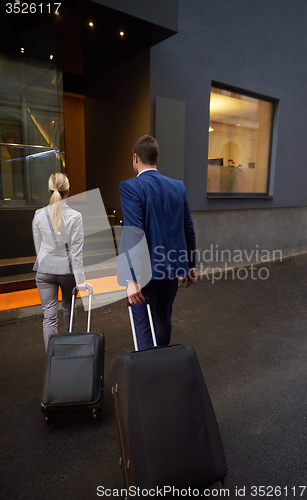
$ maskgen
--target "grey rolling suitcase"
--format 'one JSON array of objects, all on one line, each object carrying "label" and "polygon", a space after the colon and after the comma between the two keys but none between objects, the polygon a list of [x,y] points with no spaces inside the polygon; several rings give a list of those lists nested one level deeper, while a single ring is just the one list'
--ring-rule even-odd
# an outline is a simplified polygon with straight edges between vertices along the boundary
[{"label": "grey rolling suitcase", "polygon": [[[132,487],[142,489],[165,488],[164,493],[172,493],[166,488],[204,488],[217,482],[221,486],[227,471],[225,458],[215,414],[196,355],[192,347],[181,345],[158,347],[137,351],[136,340],[131,307],[129,309],[136,351],[116,357],[112,363],[113,391],[120,449],[120,462],[122,466],[127,489]],[[152,325],[150,309],[148,304],[149,319]],[[156,344],[153,331],[154,346]]]},{"label": "grey rolling suitcase", "polygon": [[92,412],[93,419],[97,419],[102,415],[104,391],[104,361],[105,339],[103,334],[90,333],[91,305],[93,290],[91,286],[86,285],[89,292],[89,307],[86,333],[72,333],[75,302],[78,291],[75,287],[72,292],[72,301],[69,334],[54,335],[50,338],[47,351],[45,369],[45,373],[42,391],[41,409],[46,423],[50,423],[52,415],[56,413],[87,410]]}]

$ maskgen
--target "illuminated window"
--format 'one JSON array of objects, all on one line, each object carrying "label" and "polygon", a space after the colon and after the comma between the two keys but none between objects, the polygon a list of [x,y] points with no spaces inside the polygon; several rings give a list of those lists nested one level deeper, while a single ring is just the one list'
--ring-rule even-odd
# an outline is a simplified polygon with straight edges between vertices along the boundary
[{"label": "illuminated window", "polygon": [[210,113],[207,191],[208,195],[226,196],[255,195],[268,195],[268,187],[273,109],[273,102],[221,88],[211,87]]}]

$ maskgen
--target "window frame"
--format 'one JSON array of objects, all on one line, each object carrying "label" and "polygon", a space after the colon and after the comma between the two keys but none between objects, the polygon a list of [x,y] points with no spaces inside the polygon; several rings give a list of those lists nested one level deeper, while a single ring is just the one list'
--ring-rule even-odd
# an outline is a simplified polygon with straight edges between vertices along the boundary
[{"label": "window frame", "polygon": [[[268,102],[272,105],[272,112],[268,153],[267,189],[265,193],[228,193],[212,192],[208,193],[207,189],[208,185],[208,166],[209,144],[209,131],[208,134],[207,163],[207,174],[206,195],[208,200],[219,199],[266,199],[268,200],[273,199],[273,185],[275,169],[275,149],[277,130],[276,121],[277,123],[278,106],[279,100],[275,98],[255,92],[236,87],[215,81],[211,81],[209,97],[209,103],[210,103],[212,88],[216,88],[222,90],[243,95],[252,98]],[[207,130],[209,130],[210,124],[210,104],[209,106],[209,117]]]},{"label": "window frame", "polygon": [[[14,71],[9,74],[9,84],[4,83],[0,98],[0,106],[3,116],[14,117],[13,127],[10,122],[8,126],[0,119],[0,132],[11,131],[18,128],[18,136],[11,139],[0,138],[0,210],[14,209],[39,208],[48,202],[48,181],[50,173],[56,170],[65,172],[65,144],[61,145],[61,135],[65,135],[62,75],[62,71],[56,66],[55,62],[37,60],[31,57],[25,58],[8,53],[0,52],[0,61],[8,65],[9,71],[13,67]],[[55,160],[48,170],[43,165],[40,170],[43,174],[43,181],[33,173],[35,168],[37,169],[37,159],[38,153],[45,153],[45,157],[49,156],[48,152],[54,152]],[[2,159],[2,149],[9,148],[20,152],[17,158]],[[21,175],[19,177],[13,172],[16,161],[20,162]],[[5,188],[6,178],[11,186],[12,198]],[[7,175],[5,171],[6,161],[11,163],[11,172]],[[46,120],[53,131],[49,129],[47,137],[44,133],[46,129]],[[16,195],[16,178],[20,192]],[[4,72],[3,70],[0,74],[1,81]],[[37,112],[40,116],[36,123]]]}]

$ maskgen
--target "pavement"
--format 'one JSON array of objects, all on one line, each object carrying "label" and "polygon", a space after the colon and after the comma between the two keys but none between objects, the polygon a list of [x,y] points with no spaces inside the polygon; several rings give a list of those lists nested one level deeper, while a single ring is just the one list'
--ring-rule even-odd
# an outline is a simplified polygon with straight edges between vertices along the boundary
[{"label": "pavement", "polygon": [[[307,361],[307,260],[289,260],[280,265],[268,268],[269,274],[255,275],[224,275],[218,280],[199,280],[198,284],[188,289],[180,288],[173,309],[173,327],[172,342],[190,344],[195,348],[203,372],[216,414],[224,447],[228,468],[223,490],[203,493],[203,498],[259,498],[290,499],[307,498],[307,423],[306,400]],[[0,415],[1,443],[0,466],[0,498],[4,500],[93,500],[98,497],[97,486],[109,498],[124,498],[119,491],[124,485],[119,462],[114,410],[111,392],[111,360],[117,355],[134,349],[125,300],[92,310],[92,331],[106,333],[105,382],[105,411],[101,421],[95,423],[88,414],[59,415],[51,426],[45,425],[40,409],[40,397],[44,368],[44,352],[41,317],[22,318],[4,322],[0,326],[0,367],[1,372]],[[84,328],[86,313],[78,309],[76,329]],[[193,497],[188,491],[174,498]]]}]

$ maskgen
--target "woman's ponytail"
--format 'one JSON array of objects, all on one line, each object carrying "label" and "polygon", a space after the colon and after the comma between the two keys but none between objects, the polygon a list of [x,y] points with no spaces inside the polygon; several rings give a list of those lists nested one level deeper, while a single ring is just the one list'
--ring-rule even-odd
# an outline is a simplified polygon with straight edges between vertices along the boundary
[{"label": "woman's ponytail", "polygon": [[50,176],[48,186],[50,191],[52,195],[49,202],[50,208],[50,213],[53,226],[56,234],[60,234],[62,224],[64,217],[64,213],[62,199],[63,201],[64,196],[69,189],[70,186],[69,181],[66,175],[61,173],[55,173]]}]

